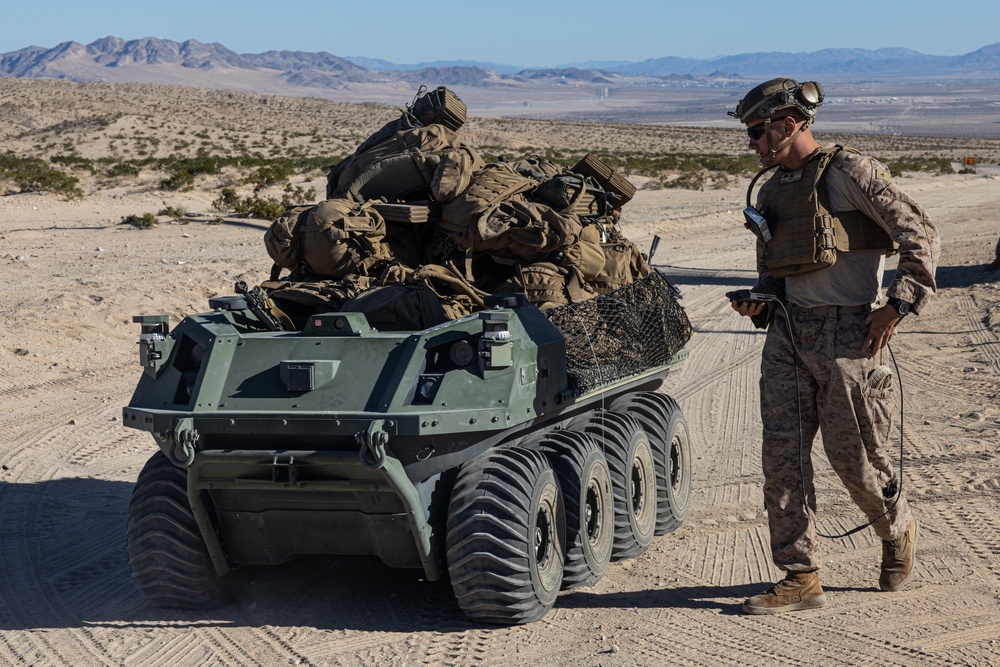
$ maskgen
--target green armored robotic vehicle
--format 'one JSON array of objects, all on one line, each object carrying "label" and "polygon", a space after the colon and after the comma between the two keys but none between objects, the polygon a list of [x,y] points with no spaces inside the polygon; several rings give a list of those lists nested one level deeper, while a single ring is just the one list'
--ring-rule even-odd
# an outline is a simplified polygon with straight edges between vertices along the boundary
[{"label": "green armored robotic vehicle", "polygon": [[124,425],[150,432],[160,447],[138,477],[129,512],[127,537],[131,568],[139,589],[159,606],[208,607],[223,603],[233,591],[240,566],[281,563],[303,554],[373,555],[393,567],[421,568],[429,581],[448,575],[460,606],[469,617],[503,624],[538,620],[554,603],[559,589],[596,583],[612,560],[639,555],[658,534],[674,531],[687,513],[690,488],[690,452],[685,420],[674,400],[655,391],[680,357],[691,328],[668,282],[656,271],[635,283],[582,303],[541,311],[519,295],[492,296],[485,310],[420,331],[379,332],[358,312],[314,314],[300,331],[272,331],[240,295],[211,299],[211,312],[187,317],[170,332],[166,316],[138,316],[143,375],[123,415]]}]

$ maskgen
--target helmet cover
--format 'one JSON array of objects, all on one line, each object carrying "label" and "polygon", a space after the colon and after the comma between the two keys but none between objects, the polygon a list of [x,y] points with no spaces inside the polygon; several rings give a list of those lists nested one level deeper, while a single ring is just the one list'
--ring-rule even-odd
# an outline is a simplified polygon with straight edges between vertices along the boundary
[{"label": "helmet cover", "polygon": [[745,124],[774,117],[779,111],[790,108],[799,110],[808,119],[813,119],[817,109],[824,99],[822,88],[818,82],[807,82],[802,84],[791,78],[780,77],[770,80],[755,87],[738,103],[736,109],[727,113]]}]

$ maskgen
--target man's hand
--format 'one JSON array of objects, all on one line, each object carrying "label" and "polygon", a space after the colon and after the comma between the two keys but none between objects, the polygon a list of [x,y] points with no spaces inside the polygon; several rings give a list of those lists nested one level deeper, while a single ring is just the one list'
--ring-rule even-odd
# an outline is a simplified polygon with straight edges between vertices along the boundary
[{"label": "man's hand", "polygon": [[869,331],[862,347],[862,352],[868,351],[869,358],[873,357],[880,351],[887,346],[902,318],[893,307],[886,305],[871,312],[864,320],[865,324],[869,326]]},{"label": "man's hand", "polygon": [[732,308],[741,315],[751,317],[758,315],[763,312],[767,305],[767,303],[763,301],[741,301],[731,300],[731,304]]}]

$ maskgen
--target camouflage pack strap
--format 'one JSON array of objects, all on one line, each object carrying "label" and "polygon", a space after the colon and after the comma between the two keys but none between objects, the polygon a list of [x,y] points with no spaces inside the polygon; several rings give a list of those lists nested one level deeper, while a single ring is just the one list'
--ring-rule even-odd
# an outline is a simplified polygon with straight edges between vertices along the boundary
[{"label": "camouflage pack strap", "polygon": [[374,284],[380,286],[384,286],[390,284],[403,284],[415,272],[398,260],[395,260],[388,263],[384,268]]},{"label": "camouflage pack strap", "polygon": [[428,264],[418,268],[411,276],[411,281],[438,281],[445,284],[457,293],[467,296],[480,308],[485,307],[485,298],[488,293],[478,289],[466,280],[454,265],[447,266]]}]

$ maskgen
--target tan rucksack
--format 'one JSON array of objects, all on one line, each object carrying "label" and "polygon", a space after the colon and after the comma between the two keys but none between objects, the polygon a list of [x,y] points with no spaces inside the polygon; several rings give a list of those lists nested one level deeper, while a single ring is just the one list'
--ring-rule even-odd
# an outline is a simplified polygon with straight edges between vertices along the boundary
[{"label": "tan rucksack", "polygon": [[285,211],[284,215],[273,221],[266,233],[264,239],[265,247],[274,264],[272,271],[272,280],[276,280],[281,268],[298,271],[302,259],[300,243],[297,234],[304,224],[309,213],[315,206],[296,206]]},{"label": "tan rucksack", "polygon": [[332,193],[332,198],[344,198],[359,201],[382,198],[390,201],[407,198],[425,192],[435,201],[442,202],[451,200],[466,188],[474,172],[483,167],[484,163],[478,153],[461,142],[455,132],[442,125],[435,124],[403,130],[372,146],[364,152],[352,156],[340,172],[337,186]]},{"label": "tan rucksack", "polygon": [[296,234],[301,252],[300,272],[304,274],[340,278],[350,274],[371,275],[393,258],[390,249],[384,242],[386,231],[384,219],[372,206],[373,202],[362,204],[346,199],[333,199],[322,202],[308,211]]},{"label": "tan rucksack", "polygon": [[583,227],[576,242],[564,247],[559,264],[579,272],[579,277],[584,282],[593,282],[605,271],[607,261],[601,241],[601,232],[598,226],[591,224]]},{"label": "tan rucksack", "polygon": [[383,142],[402,131],[424,126],[424,124],[408,112],[403,112],[400,117],[389,122],[371,135],[355,149],[352,154],[331,167],[327,175],[326,199],[333,199],[339,183],[340,176],[344,169],[356,159],[358,155],[364,153],[376,145]]},{"label": "tan rucksack", "polygon": [[473,250],[478,253],[488,253],[495,259],[531,263],[542,261],[569,246],[578,243],[583,228],[579,220],[573,213],[561,213],[544,204],[515,199],[511,199],[500,203],[478,219]]}]

